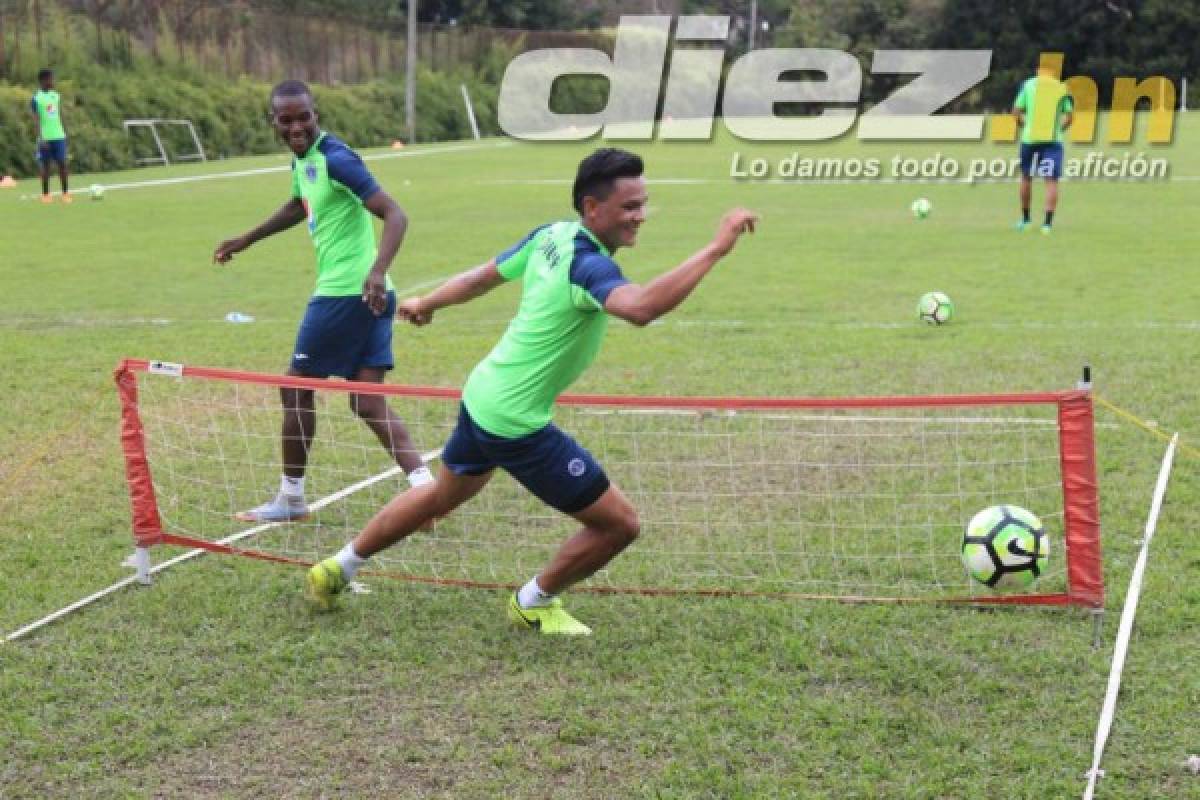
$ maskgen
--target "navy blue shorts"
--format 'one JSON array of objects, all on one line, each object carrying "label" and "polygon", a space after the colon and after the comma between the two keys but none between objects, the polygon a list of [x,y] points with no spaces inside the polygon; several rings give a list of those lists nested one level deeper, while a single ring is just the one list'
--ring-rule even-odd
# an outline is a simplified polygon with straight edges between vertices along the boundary
[{"label": "navy blue shorts", "polygon": [[36,150],[36,157],[39,162],[44,165],[51,161],[56,161],[61,164],[66,165],[66,138],[62,139],[43,141],[41,146]]},{"label": "navy blue shorts", "polygon": [[1028,144],[1022,143],[1020,147],[1020,164],[1021,174],[1026,177],[1057,178],[1062,176],[1064,152],[1062,143],[1050,143]]},{"label": "navy blue shorts", "polygon": [[350,380],[364,367],[390,370],[394,365],[391,343],[396,300],[394,292],[388,292],[386,312],[377,318],[359,295],[339,297],[314,296],[310,300],[298,331],[290,368],[306,376],[324,378],[336,375]]},{"label": "navy blue shorts", "polygon": [[446,468],[459,475],[479,475],[497,467],[502,468],[532,493],[549,506],[568,514],[581,511],[591,505],[607,491],[610,482],[603,470],[590,453],[573,439],[552,423],[533,433],[515,438],[496,436],[480,428],[471,417],[465,406],[461,405],[457,425],[443,449],[441,458]]}]

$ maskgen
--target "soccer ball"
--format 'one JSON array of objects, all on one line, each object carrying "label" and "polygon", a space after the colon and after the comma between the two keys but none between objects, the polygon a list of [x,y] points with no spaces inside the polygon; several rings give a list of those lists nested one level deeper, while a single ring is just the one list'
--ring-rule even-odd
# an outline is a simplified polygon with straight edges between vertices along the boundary
[{"label": "soccer ball", "polygon": [[104,197],[105,190],[103,186],[98,184],[94,184],[89,187],[89,195],[92,200],[97,201],[102,200]]},{"label": "soccer ball", "polygon": [[932,203],[926,198],[922,197],[913,201],[910,207],[911,212],[916,219],[924,219],[929,216],[932,210]]},{"label": "soccer ball", "polygon": [[1029,588],[1045,569],[1048,556],[1048,542],[1043,525],[1038,517],[1026,509],[1011,505],[998,505],[981,510],[968,523],[963,539],[961,557],[967,573],[975,580],[991,588]]},{"label": "soccer ball", "polygon": [[917,309],[919,319],[931,325],[941,325],[949,322],[954,314],[954,306],[952,300],[943,292],[935,291],[923,294],[919,300]]}]

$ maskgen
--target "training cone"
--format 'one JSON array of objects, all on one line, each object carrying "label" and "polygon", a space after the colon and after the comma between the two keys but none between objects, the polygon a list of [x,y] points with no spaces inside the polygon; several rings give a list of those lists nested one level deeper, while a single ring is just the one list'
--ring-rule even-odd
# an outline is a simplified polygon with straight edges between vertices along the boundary
[{"label": "training cone", "polygon": [[396,150],[403,149],[405,146],[403,141],[397,139],[393,141],[391,147]]},{"label": "training cone", "polygon": [[0,188],[15,188],[17,184],[16,180],[8,175],[4,175],[0,180]]}]

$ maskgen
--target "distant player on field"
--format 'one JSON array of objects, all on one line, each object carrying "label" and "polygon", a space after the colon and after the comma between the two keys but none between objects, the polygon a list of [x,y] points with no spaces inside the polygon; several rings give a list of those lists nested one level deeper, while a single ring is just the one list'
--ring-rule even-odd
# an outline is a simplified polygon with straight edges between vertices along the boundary
[{"label": "distant player on field", "polygon": [[1016,226],[1018,231],[1023,231],[1031,225],[1030,212],[1033,177],[1043,177],[1046,183],[1045,218],[1040,230],[1044,234],[1050,234],[1058,199],[1058,182],[1061,177],[1064,157],[1063,144],[1064,133],[1072,124],[1074,104],[1065,84],[1056,78],[1057,70],[1046,64],[1041,64],[1036,75],[1023,82],[1014,102],[1013,110],[1020,130],[1020,160],[1021,176],[1019,193],[1023,217]]},{"label": "distant player on field", "polygon": [[65,130],[62,117],[60,95],[54,88],[54,75],[51,69],[42,69],[38,73],[39,88],[32,97],[31,108],[36,134],[36,155],[39,165],[42,189],[41,203],[52,203],[49,191],[49,165],[52,161],[57,162],[63,203],[73,202],[68,187],[67,146]]},{"label": "distant player on field", "polygon": [[581,162],[573,186],[573,204],[580,218],[543,225],[485,264],[459,274],[428,295],[403,301],[397,315],[419,326],[430,322],[438,309],[472,300],[508,281],[523,280],[519,310],[500,341],[466,380],[457,425],[444,447],[437,483],[408,491],[389,502],[341,552],[313,567],[308,574],[309,594],[326,609],[367,558],[392,545],[432,519],[446,515],[482,490],[499,466],[545,503],[582,523],[582,529],[564,542],[547,567],[510,598],[507,615],[518,625],[548,634],[590,634],[590,629],[567,613],[556,595],[604,566],[634,540],[639,532],[638,513],[588,451],[551,422],[556,399],[588,367],[600,349],[609,314],[643,326],[677,307],[746,231],[753,231],[757,216],[744,209],[731,210],[721,219],[714,239],[681,264],[644,285],[629,283],[612,257],[617,249],[634,245],[645,214],[647,199],[641,158],[617,149],[599,149]]},{"label": "distant player on field", "polygon": [[[408,220],[400,207],[378,184],[355,153],[341,141],[320,129],[311,92],[303,82],[288,80],[271,90],[272,120],[277,133],[293,152],[291,198],[262,224],[243,235],[220,243],[214,253],[214,262],[225,263],[256,242],[305,221],[317,253],[317,284],[298,332],[288,375],[323,378],[335,375],[354,381],[381,383],[393,364],[391,342],[396,296],[387,271],[404,238]],[[304,497],[304,478],[316,421],[313,390],[285,388],[281,390],[284,413],[282,436],[283,470],[280,490],[272,500],[236,516],[244,521],[275,522],[301,519],[309,513]],[[393,414],[382,396],[350,394],[350,407],[367,425],[406,473],[413,487],[432,482],[432,474],[423,463],[401,420]],[[370,212],[384,221],[380,247],[376,247]]]}]

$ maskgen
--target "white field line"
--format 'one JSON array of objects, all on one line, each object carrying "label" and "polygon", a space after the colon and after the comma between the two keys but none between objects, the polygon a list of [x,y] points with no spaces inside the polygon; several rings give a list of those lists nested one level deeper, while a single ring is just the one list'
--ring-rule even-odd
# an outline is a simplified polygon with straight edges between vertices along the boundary
[{"label": "white field line", "polygon": [[[173,185],[231,178],[247,177],[291,171],[290,163],[285,165],[225,172],[118,183],[105,183],[101,184],[106,191],[111,191]],[[512,146],[512,142],[504,140],[489,143],[452,145],[422,149],[370,154],[362,156],[363,161],[370,161],[399,158],[409,158],[446,153]],[[31,199],[36,195],[22,195],[22,199]],[[77,194],[83,190],[76,188]],[[61,194],[57,190],[51,194]]]},{"label": "white field line", "polygon": [[[12,642],[126,587],[137,582],[137,576],[133,575],[6,635],[0,643]],[[395,476],[403,471],[398,465],[319,499],[310,505],[310,511],[318,511],[354,493]],[[150,568],[150,574],[155,574],[205,554],[207,550],[196,548]],[[219,540],[217,544],[228,545],[281,525],[277,522],[260,524]],[[422,455],[423,462],[429,463],[440,456],[441,451],[439,447]]]},{"label": "white field line", "polygon": [[1105,772],[1099,768],[1111,729],[1124,666],[1147,563],[1149,547],[1155,532],[1160,511],[1165,495],[1179,435],[1177,432],[1171,439],[1162,462],[1138,557],[1133,571],[1120,621],[1107,687],[1098,723],[1091,767],[1086,774],[1088,782],[1083,796],[1084,800],[1093,800],[1097,781]]},{"label": "white field line", "polygon": [[[923,327],[916,320],[901,322],[833,322],[801,319],[795,320],[723,319],[662,319],[652,322],[650,327],[705,329],[756,329],[869,330],[899,330]],[[162,327],[177,324],[210,323],[225,325],[230,323],[219,317],[187,318],[148,318],[144,317],[112,318],[46,317],[14,316],[0,319],[0,328],[26,328],[32,330],[79,328],[100,328],[146,326]],[[1173,322],[1137,321],[1124,323],[1083,320],[1059,322],[1033,321],[1003,322],[972,322],[971,326],[999,330],[1088,330],[1117,332],[1135,330],[1145,331],[1190,332],[1200,331],[1200,320],[1188,320]],[[396,290],[398,300],[403,300],[412,293],[441,284],[457,273],[453,273],[428,279]],[[511,317],[473,319],[470,324],[478,326],[503,326],[511,322]],[[256,317],[255,323],[270,324],[284,322],[292,325],[296,320]]]},{"label": "white field line", "polygon": [[[22,317],[0,318],[0,328],[17,328],[26,327],[39,330],[50,328],[93,328],[147,326],[159,327],[182,323],[210,322],[223,324],[231,324],[221,318],[211,317],[184,319],[150,318],[144,317],[87,319],[73,316],[52,318]],[[395,290],[398,299],[405,299],[410,293],[441,284],[454,275],[450,274],[432,278],[404,287],[399,287]],[[271,323],[281,321],[269,318],[255,317],[255,323]],[[294,323],[294,319],[284,320],[289,323]],[[1200,328],[1199,321],[1196,328]]]},{"label": "white field line", "polygon": [[[740,186],[770,185],[775,186],[835,185],[954,185],[1015,184],[1019,182],[1018,177],[990,178],[900,178],[890,177],[868,178],[786,178],[752,179],[723,176],[708,178],[646,178],[646,185],[677,185],[686,186],[719,184],[727,186],[732,182]],[[1061,178],[1062,183],[1124,183],[1147,184],[1200,181],[1200,176],[1171,176],[1167,178]],[[514,185],[549,186],[570,185],[573,179],[561,178],[509,178],[477,181],[481,185]]]},{"label": "white field line", "polygon": [[[781,319],[761,320],[730,318],[670,318],[655,320],[649,327],[706,328],[721,329],[756,328],[775,328],[792,329],[796,328],[856,330],[890,330],[933,327],[920,324],[914,315],[911,321],[897,322],[872,322],[866,321],[834,322],[804,319],[785,320]],[[1187,320],[1175,322],[1139,321],[1124,323],[1118,323],[1084,320],[1057,322],[1033,321],[1005,322],[972,322],[971,326],[1000,329],[1061,330],[1107,330],[1112,331],[1137,330],[1200,331],[1200,320]],[[506,325],[511,321],[511,317],[483,317],[471,319],[471,324],[481,326]]]}]

